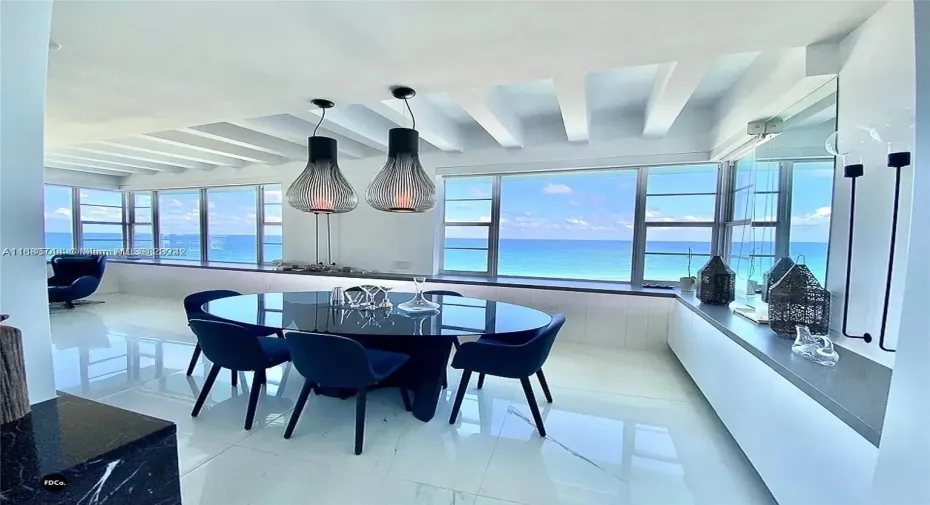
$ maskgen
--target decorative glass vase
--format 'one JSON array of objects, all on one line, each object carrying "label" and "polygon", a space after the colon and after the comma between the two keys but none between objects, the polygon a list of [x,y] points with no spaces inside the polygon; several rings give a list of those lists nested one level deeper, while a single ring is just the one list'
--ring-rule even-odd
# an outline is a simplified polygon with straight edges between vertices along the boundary
[{"label": "decorative glass vase", "polygon": [[408,301],[397,305],[397,309],[410,313],[435,312],[439,310],[440,305],[426,299],[423,293],[423,285],[426,281],[426,277],[414,277],[414,282],[416,290],[416,294],[414,298]]},{"label": "decorative glass vase", "polygon": [[798,325],[796,328],[797,336],[795,341],[791,348],[792,352],[812,362],[825,366],[835,366],[839,359],[839,357],[830,338],[826,336],[815,336],[811,334],[809,328],[803,325]]}]

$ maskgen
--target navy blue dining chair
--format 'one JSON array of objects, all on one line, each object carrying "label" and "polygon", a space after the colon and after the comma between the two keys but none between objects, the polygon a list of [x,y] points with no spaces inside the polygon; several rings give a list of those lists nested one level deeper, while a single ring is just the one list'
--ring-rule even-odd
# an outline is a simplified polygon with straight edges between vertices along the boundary
[{"label": "navy blue dining chair", "polygon": [[[221,321],[221,319],[202,310],[202,305],[219,299],[242,295],[241,293],[231,290],[209,290],[191,294],[184,298],[183,303],[188,322],[193,319],[210,320],[214,320]],[[257,325],[239,324],[241,326],[249,329],[257,336],[267,336],[275,334],[283,338],[283,332],[278,329],[265,327]],[[201,346],[198,340],[187,369],[186,375],[190,376],[201,354]],[[231,378],[233,387],[237,386],[237,370],[231,370]]]},{"label": "navy blue dining chair", "polygon": [[548,400],[552,402],[548,387],[541,373],[541,369],[547,358],[556,337],[565,322],[565,317],[558,313],[546,327],[532,332],[528,332],[531,336],[522,343],[513,343],[517,340],[508,338],[482,337],[476,341],[463,343],[453,357],[452,367],[463,370],[449,422],[454,424],[459,412],[472,371],[502,377],[519,379],[531,411],[540,436],[545,437],[546,433],[529,377],[535,373],[540,379]]},{"label": "navy blue dining chair", "polygon": [[[368,389],[376,385],[395,372],[408,361],[409,356],[401,353],[363,348],[361,344],[349,338],[334,335],[294,331],[286,333],[286,340],[290,347],[293,366],[306,379],[283,437],[288,440],[292,435],[305,404],[312,390],[316,387],[343,388],[355,390],[357,394],[355,439],[355,455],[361,454],[363,446]],[[406,388],[401,386],[400,390],[405,410],[411,411],[412,407]]]},{"label": "navy blue dining chair", "polygon": [[227,368],[236,371],[250,371],[254,372],[244,427],[247,431],[251,429],[261,387],[267,383],[266,370],[290,360],[290,354],[286,340],[255,335],[251,329],[233,323],[204,319],[193,319],[188,322],[198,339],[203,353],[213,364],[208,374],[191,414],[194,418],[198,415],[212,387],[221,368]]}]

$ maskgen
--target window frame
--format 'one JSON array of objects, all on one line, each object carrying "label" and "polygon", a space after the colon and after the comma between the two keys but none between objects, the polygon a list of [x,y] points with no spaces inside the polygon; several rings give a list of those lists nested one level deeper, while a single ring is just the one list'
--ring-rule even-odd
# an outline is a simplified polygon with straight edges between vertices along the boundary
[{"label": "window frame", "polygon": [[[487,269],[483,271],[474,271],[447,269],[440,270],[444,274],[478,276],[496,275],[498,264],[500,205],[500,189],[501,175],[479,175],[446,176],[441,179],[439,199],[440,205],[438,216],[439,236],[440,240],[438,249],[439,265],[445,266],[446,249],[461,250],[487,250]],[[445,212],[447,202],[472,201],[490,201],[491,205],[491,219],[487,222],[476,221],[447,223]],[[491,179],[491,198],[463,198],[445,199],[446,184],[449,179],[468,179],[471,178]],[[487,248],[446,247],[445,231],[447,226],[466,227],[485,227],[488,231],[488,241]]]},{"label": "window frame", "polygon": [[[77,249],[84,251],[89,251],[90,249],[109,250],[112,248],[106,247],[97,247],[91,248],[84,245],[84,224],[97,225],[120,226],[121,232],[121,238],[118,245],[112,249],[121,249],[125,250],[127,243],[127,212],[126,193],[125,191],[102,188],[82,187],[72,187],[72,207],[73,225],[75,229],[74,241]],[[118,222],[114,221],[84,221],[82,214],[82,209],[84,205],[93,207],[120,208],[120,219]],[[80,190],[106,191],[120,194],[120,206],[89,203],[83,203]],[[109,242],[118,242],[114,239],[103,239]]]},{"label": "window frame", "polygon": [[[257,260],[257,265],[269,265],[272,261],[267,261],[264,256],[265,240],[265,226],[275,226],[279,228],[281,232],[279,235],[281,239],[282,256],[281,260],[284,261],[283,248],[283,231],[284,191],[283,184],[261,184],[257,186],[256,214]],[[272,187],[275,186],[280,187],[282,194],[282,198],[281,202],[275,203],[267,203],[265,200],[265,191],[267,187]],[[281,207],[281,222],[271,222],[267,221],[266,210],[266,205],[277,205]],[[277,243],[270,243],[276,246]]]},{"label": "window frame", "polygon": [[[135,229],[137,225],[147,225],[151,227],[152,231],[152,246],[155,254],[146,256],[133,254],[134,256],[145,257],[156,257],[159,249],[159,229],[157,217],[157,212],[158,200],[157,191],[126,191],[124,201],[126,206],[127,224],[126,241],[130,250],[134,250],[139,248],[135,241]],[[148,193],[150,200],[150,206],[142,208],[149,208],[149,222],[139,221],[136,212],[136,208],[135,199],[137,194]]]},{"label": "window frame", "polygon": [[[630,281],[597,280],[510,275],[506,277],[560,281],[574,281],[616,283],[636,285],[655,282],[676,287],[680,281],[652,281],[644,278],[646,229],[651,226],[660,227],[694,227],[711,229],[711,256],[719,254],[721,206],[725,203],[721,191],[726,163],[709,161],[694,161],[696,162],[660,164],[644,166],[625,166],[545,171],[512,172],[492,174],[479,174],[443,175],[439,185],[437,221],[436,257],[438,264],[437,273],[444,275],[483,276],[498,276],[501,196],[501,181],[503,177],[527,175],[570,173],[581,171],[637,171],[637,184],[634,207],[634,228],[631,248],[632,260]],[[716,192],[682,193],[682,195],[715,195],[714,220],[705,222],[659,222],[645,223],[647,174],[649,167],[692,166],[713,164],[717,169]],[[488,200],[483,198],[464,199],[460,198],[449,200],[445,199],[445,187],[448,180],[462,178],[492,178],[491,222],[455,223],[445,223],[445,205],[447,201]],[[489,227],[488,260],[488,271],[481,272],[445,269],[445,227],[450,226],[485,226]],[[664,197],[678,195],[661,193]]]},{"label": "window frame", "polygon": [[[639,183],[637,194],[636,217],[634,224],[634,237],[639,237],[638,241],[634,239],[632,283],[637,285],[646,284],[681,284],[676,280],[658,280],[645,278],[645,262],[647,255],[688,256],[688,253],[673,253],[647,252],[647,237],[649,228],[707,228],[711,229],[710,258],[714,255],[720,229],[717,218],[719,214],[722,199],[720,191],[723,168],[721,163],[689,163],[687,164],[645,166],[640,168]],[[716,165],[716,171],[715,192],[661,193],[648,193],[648,176],[651,168],[664,168],[670,166],[699,166],[701,165]],[[649,196],[714,196],[713,220],[701,222],[675,221],[670,222],[646,220],[647,202]],[[699,265],[691,272],[695,276]]]}]

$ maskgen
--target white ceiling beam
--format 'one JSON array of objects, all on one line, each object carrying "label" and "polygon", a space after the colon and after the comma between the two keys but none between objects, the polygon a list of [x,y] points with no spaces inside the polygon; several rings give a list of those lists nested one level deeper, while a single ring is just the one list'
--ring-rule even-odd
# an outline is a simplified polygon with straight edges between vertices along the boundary
[{"label": "white ceiling beam", "polygon": [[[388,125],[383,121],[379,121],[364,112],[364,108],[353,106],[337,107],[327,110],[321,127],[340,135],[382,152],[387,152]],[[322,113],[322,109],[312,109],[305,112],[296,112],[290,114],[314,125],[319,122]]]},{"label": "white ceiling beam", "polygon": [[643,136],[649,138],[660,138],[666,135],[697,88],[710,66],[710,59],[697,59],[661,64],[658,68],[650,97],[647,104],[644,123]]},{"label": "white ceiling beam", "polygon": [[116,162],[116,160],[125,160],[130,163],[138,161],[147,162],[186,169],[203,170],[212,170],[216,165],[174,157],[145,152],[126,147],[120,147],[114,144],[96,143],[82,144],[70,147],[67,151],[77,153],[88,153],[94,155],[102,155]]},{"label": "white ceiling beam", "polygon": [[568,142],[588,142],[590,137],[590,116],[587,104],[586,73],[576,73],[557,76],[553,80],[560,110]]},{"label": "white ceiling beam", "polygon": [[[316,123],[311,123],[289,114],[280,114],[276,115],[233,121],[229,123],[254,131],[277,137],[300,146],[302,150],[302,158],[307,157],[307,139],[312,136]],[[362,158],[369,155],[351,139],[337,138],[337,150],[340,155],[350,158]],[[321,127],[317,133],[322,136],[337,137],[346,137]]]},{"label": "white ceiling beam", "polygon": [[[836,117],[837,103],[836,101],[837,95],[834,87],[831,91],[830,86],[824,86],[808,97],[807,101],[814,100],[812,104],[809,106],[789,116],[782,118],[785,120],[784,129],[786,131],[795,128],[821,124]],[[815,99],[818,94],[823,94],[827,93],[823,98]]]},{"label": "white ceiling beam", "polygon": [[121,172],[128,174],[152,174],[157,172],[153,170],[111,164],[106,162],[79,160],[71,158],[62,157],[47,153],[45,156],[46,165],[53,163],[57,165],[61,164],[79,167],[85,167],[110,170]]},{"label": "white ceiling beam", "polygon": [[163,142],[206,152],[236,158],[251,163],[257,163],[273,165],[283,163],[288,160],[284,157],[230,143],[199,135],[196,131],[187,129],[169,130],[145,134],[144,136]]},{"label": "white ceiling beam", "polygon": [[238,125],[224,122],[190,127],[188,130],[205,137],[280,156],[293,160],[307,157],[307,147]]},{"label": "white ceiling beam", "polygon": [[503,147],[508,148],[522,148],[524,144],[523,126],[519,117],[507,103],[499,90],[492,88],[484,91],[478,90],[455,92],[450,95],[465,111]]},{"label": "white ceiling beam", "polygon": [[98,144],[116,147],[161,156],[165,156],[217,166],[236,167],[242,167],[249,164],[241,159],[211,153],[176,144],[169,143],[145,136],[135,136],[97,142]]},{"label": "white ceiling beam", "polygon": [[830,88],[823,88],[835,80],[838,67],[837,49],[835,43],[798,48],[762,54],[755,60],[717,108],[716,123],[712,136],[713,146],[711,153],[712,160],[718,160],[722,156],[752,139],[746,132],[748,122],[768,119],[778,116],[784,117],[795,105],[815,93],[829,94]]},{"label": "white ceiling beam", "polygon": [[99,164],[107,164],[103,166],[120,166],[160,172],[179,173],[187,170],[182,167],[150,162],[141,160],[134,160],[100,154],[84,152],[79,150],[70,149],[59,149],[46,153],[47,158],[50,156],[65,161],[73,160],[76,162],[89,162]]},{"label": "white ceiling beam", "polygon": [[[451,120],[437,107],[423,98],[414,98],[409,100],[410,107],[416,119],[416,129],[419,133],[421,139],[441,150],[449,152],[463,152],[462,136],[458,126]],[[411,119],[404,100],[393,98],[366,106],[371,110],[400,127],[410,128],[412,124]]]},{"label": "white ceiling beam", "polygon": [[46,160],[44,166],[50,168],[77,172],[81,172],[122,177],[131,175],[133,172],[129,172],[89,166],[77,165]]}]

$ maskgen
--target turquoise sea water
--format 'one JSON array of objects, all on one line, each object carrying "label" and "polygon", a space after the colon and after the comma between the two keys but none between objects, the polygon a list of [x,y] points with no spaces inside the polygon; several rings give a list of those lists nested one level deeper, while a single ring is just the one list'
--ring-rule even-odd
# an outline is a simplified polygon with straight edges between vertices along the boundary
[{"label": "turquoise sea water", "polygon": [[[625,241],[552,240],[502,239],[500,243],[498,275],[621,281],[629,281],[632,264],[632,242]],[[675,281],[688,274],[688,261],[686,256],[655,254],[649,252],[687,253],[689,247],[705,254],[692,257],[691,272],[693,276],[707,262],[710,243],[669,241],[661,242],[651,241],[645,259],[645,279],[657,281]],[[212,261],[256,263],[256,239],[253,235],[210,236],[208,257]],[[479,250],[458,249],[454,247],[486,247],[486,241],[478,239],[447,238],[444,256],[446,270],[485,271],[487,262],[487,252]],[[822,283],[826,279],[827,243],[797,242],[791,244],[790,253],[793,258],[803,254],[806,264]],[[163,235],[160,246],[164,248],[184,248],[186,253],[173,259],[200,260],[200,236],[192,235]],[[771,267],[771,258],[757,258],[751,269],[748,259],[732,259],[731,266],[741,278],[751,278],[761,281],[763,272]],[[120,235],[111,234],[85,234],[83,248],[116,249],[122,248]],[[71,248],[71,235],[66,233],[46,233],[46,248]],[[269,262],[282,256],[280,236],[265,238],[279,242],[264,244],[264,259]],[[138,235],[136,239],[136,248],[152,248],[151,236]],[[733,256],[752,249],[750,244],[732,245]],[[771,251],[772,245],[755,243],[756,250]]]}]

